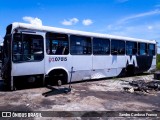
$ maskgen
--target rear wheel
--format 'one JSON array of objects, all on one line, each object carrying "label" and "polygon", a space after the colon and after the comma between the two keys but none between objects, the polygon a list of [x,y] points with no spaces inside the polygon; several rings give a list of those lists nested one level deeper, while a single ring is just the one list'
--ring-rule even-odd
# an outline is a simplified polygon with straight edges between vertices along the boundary
[{"label": "rear wheel", "polygon": [[135,67],[133,65],[129,65],[128,67],[127,65],[126,72],[127,76],[133,76],[135,73]]}]

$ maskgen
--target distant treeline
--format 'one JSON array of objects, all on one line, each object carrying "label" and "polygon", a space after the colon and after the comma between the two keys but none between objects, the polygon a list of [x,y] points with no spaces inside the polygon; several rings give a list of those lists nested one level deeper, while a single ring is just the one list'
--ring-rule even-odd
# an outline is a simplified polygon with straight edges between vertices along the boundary
[{"label": "distant treeline", "polygon": [[160,70],[160,54],[157,54],[157,69]]}]

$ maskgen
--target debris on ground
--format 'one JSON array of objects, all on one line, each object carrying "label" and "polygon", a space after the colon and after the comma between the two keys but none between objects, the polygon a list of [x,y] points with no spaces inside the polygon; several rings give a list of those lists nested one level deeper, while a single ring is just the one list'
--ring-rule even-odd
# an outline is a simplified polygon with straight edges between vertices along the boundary
[{"label": "debris on ground", "polygon": [[160,91],[160,81],[155,80],[157,81],[152,81],[138,80],[134,80],[136,81],[132,80],[134,81],[129,82],[130,87],[123,87],[124,90],[130,92],[130,93],[139,92],[149,93],[151,91]]},{"label": "debris on ground", "polygon": [[160,80],[160,71],[158,71],[154,73],[154,79]]},{"label": "debris on ground", "polygon": [[[56,111],[64,111],[64,113],[74,111],[79,111],[86,112],[87,116],[89,111],[94,111],[160,111],[160,90],[158,91],[154,90],[149,93],[138,91],[134,91],[136,87],[131,86],[129,83],[135,81],[144,80],[145,84],[152,81],[156,81],[153,78],[153,74],[146,75],[139,75],[131,77],[116,78],[100,80],[89,81],[72,83],[71,93],[70,91],[69,94],[65,94],[65,88],[69,88],[69,85],[67,84],[60,87],[54,86],[40,87],[37,85],[36,89],[29,86],[24,85],[21,90],[13,91],[6,91],[2,89],[4,84],[2,79],[0,82],[0,111]],[[131,90],[129,92],[124,91],[123,87],[127,87]],[[47,94],[46,98],[43,93],[50,92],[52,93]],[[60,118],[61,120],[65,120],[66,118]],[[52,118],[46,118],[49,119],[54,119]],[[158,86],[154,84],[153,86]],[[85,114],[81,116],[86,116]],[[139,82],[142,83],[144,82]],[[59,89],[57,90],[54,89]]]}]

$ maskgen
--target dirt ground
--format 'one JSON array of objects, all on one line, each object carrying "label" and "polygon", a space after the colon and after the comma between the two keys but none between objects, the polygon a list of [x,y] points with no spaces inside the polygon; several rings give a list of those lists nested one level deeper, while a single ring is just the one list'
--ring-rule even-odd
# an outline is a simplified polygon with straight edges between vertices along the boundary
[{"label": "dirt ground", "polygon": [[[66,94],[67,93],[54,92],[50,94],[46,97],[42,95],[42,94],[51,90],[45,87],[31,88],[24,88],[20,90],[10,92],[4,91],[3,80],[0,81],[0,111],[160,111],[160,92],[158,91],[153,91],[149,93],[140,92],[136,93],[132,93],[124,91],[123,87],[129,86],[128,82],[134,80],[143,80],[148,81],[153,80],[153,75],[142,75],[138,76],[121,78],[116,78],[101,80],[92,81],[88,81],[77,83],[75,83],[71,84],[72,88],[70,93]],[[60,87],[60,89],[67,88],[68,86],[69,85],[65,85]],[[80,116],[75,118],[75,119],[80,120]],[[51,118],[47,118],[48,120],[53,119]],[[60,118],[58,119],[62,119],[64,118]],[[53,87],[57,88],[56,86]]]}]

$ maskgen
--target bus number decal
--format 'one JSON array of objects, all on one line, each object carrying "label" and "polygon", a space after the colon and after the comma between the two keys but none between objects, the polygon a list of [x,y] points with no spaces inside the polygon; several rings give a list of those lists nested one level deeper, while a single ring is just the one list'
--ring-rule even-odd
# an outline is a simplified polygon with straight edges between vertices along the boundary
[{"label": "bus number decal", "polygon": [[49,57],[49,63],[52,62],[65,61],[67,61],[67,57]]}]

